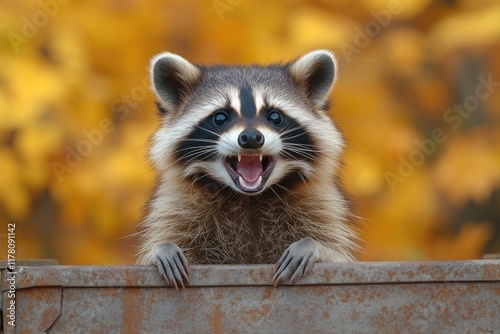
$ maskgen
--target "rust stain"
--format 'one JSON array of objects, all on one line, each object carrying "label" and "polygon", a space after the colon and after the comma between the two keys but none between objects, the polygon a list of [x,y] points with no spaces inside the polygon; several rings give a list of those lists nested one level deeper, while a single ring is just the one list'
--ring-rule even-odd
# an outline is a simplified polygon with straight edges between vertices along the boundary
[{"label": "rust stain", "polygon": [[272,289],[268,287],[267,286],[264,290],[263,298],[266,300],[272,299],[273,295],[273,289]]},{"label": "rust stain", "polygon": [[498,265],[496,266],[487,266],[483,268],[483,276],[488,277],[500,277],[500,266]]},{"label": "rust stain", "polygon": [[128,288],[127,291],[123,291],[122,295],[121,306],[123,328],[125,331],[125,333],[135,333],[139,332],[142,324],[145,310],[143,308],[147,303],[143,302],[145,301],[144,296],[140,289],[136,288]]},{"label": "rust stain", "polygon": [[222,322],[224,315],[223,311],[221,311],[221,305],[216,305],[212,315],[210,318],[210,322],[212,329],[212,333],[217,334],[222,334],[224,333],[223,329]]},{"label": "rust stain", "polygon": [[255,322],[260,318],[269,314],[270,310],[270,306],[268,305],[264,305],[262,308],[258,309],[253,309],[248,311],[248,317],[250,321]]},{"label": "rust stain", "polygon": [[351,295],[348,291],[344,296],[341,301],[344,303],[349,302],[349,301],[351,297]]},{"label": "rust stain", "polygon": [[314,294],[318,297],[322,297],[326,293],[327,289],[326,287],[318,287],[320,286],[316,287],[316,289],[314,289]]},{"label": "rust stain", "polygon": [[[32,327],[40,328],[40,331],[43,331],[50,327],[57,318],[61,311],[60,306],[61,288],[57,287],[42,287],[38,289],[31,288],[29,289],[23,289],[17,292],[16,297],[16,302],[17,312],[21,309],[19,305],[24,305],[28,304],[25,310],[21,314],[17,313],[16,316],[17,323],[22,325],[23,332],[28,332]],[[28,300],[32,303],[27,303]]]},{"label": "rust stain", "polygon": [[271,276],[268,276],[267,272],[263,270],[259,270],[257,276],[260,281],[264,281],[268,279]]},{"label": "rust stain", "polygon": [[215,289],[214,288],[213,293],[214,291],[213,296],[215,300],[220,300],[224,298],[225,296],[225,294],[223,290],[219,289]]}]

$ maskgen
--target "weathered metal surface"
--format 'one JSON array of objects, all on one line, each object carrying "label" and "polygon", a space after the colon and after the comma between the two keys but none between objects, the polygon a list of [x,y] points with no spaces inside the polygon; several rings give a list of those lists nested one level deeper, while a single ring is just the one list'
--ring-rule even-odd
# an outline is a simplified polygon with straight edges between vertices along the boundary
[{"label": "weathered metal surface", "polygon": [[[480,260],[448,262],[405,262],[317,264],[311,273],[295,285],[274,287],[271,283],[273,265],[191,266],[191,285],[181,292],[167,286],[153,267],[143,266],[109,267],[89,266],[80,267],[70,266],[30,267],[18,268],[16,276],[16,328],[9,328],[4,319],[4,333],[274,333],[500,333],[500,260]],[[9,288],[2,281],[2,295]]]},{"label": "weathered metal surface", "polygon": [[[9,297],[11,277],[15,276],[18,273],[11,273],[12,269],[17,272],[17,267],[28,266],[53,266],[58,264],[57,260],[53,259],[25,259],[27,260],[5,261],[0,261],[0,276],[2,287],[1,293],[2,297],[0,308],[1,317],[0,322],[0,328],[5,329],[2,333],[14,333],[14,327],[8,326],[10,320],[9,316],[10,310],[8,309],[11,300],[16,300]],[[42,328],[47,327],[55,321],[55,318],[50,315],[58,316],[60,313],[60,304],[55,303],[54,297],[60,299],[60,288],[56,288],[54,289],[46,289],[45,292],[53,298],[47,298],[50,302],[39,300],[38,312],[43,314],[43,317],[33,320],[39,323],[33,323],[33,328]],[[52,309],[52,313],[48,311],[39,312],[43,309]]]}]

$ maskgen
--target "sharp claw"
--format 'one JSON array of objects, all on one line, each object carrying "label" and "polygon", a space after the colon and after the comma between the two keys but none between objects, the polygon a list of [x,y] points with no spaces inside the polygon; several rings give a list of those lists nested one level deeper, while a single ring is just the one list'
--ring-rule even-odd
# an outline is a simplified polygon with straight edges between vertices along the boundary
[{"label": "sharp claw", "polygon": [[273,277],[274,285],[275,286],[276,286],[281,282],[282,282],[284,277],[284,273],[285,273],[289,264],[289,263],[286,265],[282,264],[279,269],[275,274]]},{"label": "sharp claw", "polygon": [[181,276],[181,280],[184,281],[184,279],[187,283],[188,279],[188,274],[186,273],[186,269],[182,262],[182,258],[178,257],[174,259],[175,260],[177,268]]},{"label": "sharp claw", "polygon": [[278,261],[275,266],[275,269],[281,266],[285,260],[288,256],[289,252],[289,250],[287,249]]},{"label": "sharp claw", "polygon": [[176,282],[174,277],[169,277],[168,283],[170,284],[168,285],[173,285],[175,288]]},{"label": "sharp claw", "polygon": [[283,279],[284,278],[280,276],[278,277],[277,278],[274,283],[274,286],[278,286],[280,282],[281,283]]},{"label": "sharp claw", "polygon": [[189,275],[190,271],[187,259],[177,245],[171,243],[167,243],[158,246],[152,262],[157,267],[159,272],[161,275],[169,285],[173,285],[178,292],[180,288],[185,291],[186,284],[184,283],[190,284],[189,279]]},{"label": "sharp claw", "polygon": [[272,279],[276,286],[277,282],[276,284],[277,281],[280,277],[280,273],[277,272],[273,277],[273,279]]},{"label": "sharp claw", "polygon": [[307,275],[313,267],[314,263],[313,261],[311,264],[311,260],[313,256],[314,255],[310,255],[306,260],[303,276]]},{"label": "sharp claw", "polygon": [[188,275],[190,272],[190,271],[187,259],[185,258],[184,254],[180,253],[178,253],[179,259],[180,257],[180,261],[182,265],[182,266],[187,273]]},{"label": "sharp claw", "polygon": [[298,278],[302,276],[304,271],[302,267],[303,267],[302,262],[297,266],[297,267],[291,277],[289,281],[289,283],[291,283],[295,282]]},{"label": "sharp claw", "polygon": [[179,287],[183,287],[183,282],[181,277],[177,276],[176,277],[176,286],[178,291],[179,291],[178,289]]},{"label": "sharp claw", "polygon": [[170,285],[171,279],[172,278],[168,276],[170,276],[167,269],[166,268],[166,267],[162,261],[160,261],[160,263],[162,270],[162,274],[165,279],[168,285],[169,283]]},{"label": "sharp claw", "polygon": [[177,268],[180,274],[180,282],[183,288],[184,291],[185,289],[185,285],[189,285],[190,283],[188,273],[187,274],[185,268],[182,264],[180,259],[176,259]]},{"label": "sharp claw", "polygon": [[281,276],[286,270],[290,265],[290,264],[293,260],[293,257],[286,257],[288,258],[284,259],[283,263],[281,263],[278,269],[279,270],[276,270],[275,276],[277,275]]},{"label": "sharp claw", "polygon": [[174,263],[169,263],[171,271],[172,271],[173,279],[176,290],[179,291],[179,285],[182,285],[183,287],[182,276],[179,270],[176,262],[174,258]]},{"label": "sharp claw", "polygon": [[293,283],[311,270],[315,262],[320,259],[320,251],[315,241],[308,237],[309,238],[304,238],[292,244],[287,248],[282,256],[275,265],[275,273],[273,277],[273,283],[276,285],[281,282]]},{"label": "sharp claw", "polygon": [[185,273],[181,274],[183,275],[183,281],[186,282],[187,285],[191,284],[190,283],[190,281],[188,275]]}]

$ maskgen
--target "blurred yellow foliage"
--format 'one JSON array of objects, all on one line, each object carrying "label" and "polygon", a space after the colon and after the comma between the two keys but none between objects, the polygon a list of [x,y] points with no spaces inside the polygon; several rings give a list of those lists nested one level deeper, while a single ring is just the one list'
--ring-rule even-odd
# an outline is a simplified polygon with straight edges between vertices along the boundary
[{"label": "blurred yellow foliage", "polygon": [[483,129],[478,129],[466,136],[457,136],[450,139],[450,143],[446,148],[436,166],[434,177],[437,185],[445,196],[451,201],[459,205],[465,204],[467,200],[472,199],[478,202],[486,202],[491,194],[491,190],[500,186],[500,156],[498,148],[492,140],[492,136]]},{"label": "blurred yellow foliage", "polygon": [[[342,178],[361,221],[360,233],[364,241],[363,260],[467,259],[480,257],[485,251],[500,252],[500,113],[500,3],[496,1],[367,0],[353,1],[305,0],[275,1],[115,0],[93,1],[32,0],[28,1],[5,1],[0,4],[0,72],[0,224],[16,222],[17,258],[54,257],[67,264],[110,264],[131,263],[136,249],[135,228],[141,218],[143,208],[154,185],[155,176],[147,161],[148,138],[159,123],[147,77],[150,57],[166,49],[199,63],[263,63],[287,60],[315,48],[333,49],[339,61],[339,78],[333,93],[331,114],[349,143]],[[478,77],[491,81],[488,98],[477,98]],[[478,102],[466,116],[453,110],[455,104],[467,106],[475,95]],[[1,256],[6,256],[6,227],[0,232]],[[436,129],[443,140],[435,141]]]}]

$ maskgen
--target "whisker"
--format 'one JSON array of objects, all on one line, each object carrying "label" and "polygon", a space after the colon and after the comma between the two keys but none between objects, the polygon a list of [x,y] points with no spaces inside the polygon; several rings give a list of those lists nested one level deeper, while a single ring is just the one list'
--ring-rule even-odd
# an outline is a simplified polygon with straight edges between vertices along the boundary
[{"label": "whisker", "polygon": [[298,175],[306,186],[307,186],[307,185],[304,175],[301,173],[299,172],[297,173]]},{"label": "whisker", "polygon": [[188,138],[183,141],[195,142],[212,143],[216,144],[219,142],[216,140],[201,138]]},{"label": "whisker", "polygon": [[302,145],[288,145],[288,143],[283,143],[283,147],[286,148],[288,148],[290,150],[294,150],[306,152],[316,153],[320,153],[322,151],[320,150],[319,150],[307,147],[302,147]]},{"label": "whisker", "polygon": [[313,147],[316,145],[311,144],[301,143],[285,142],[282,144],[285,145],[295,146],[302,147]]},{"label": "whisker", "polygon": [[221,135],[221,134],[219,131],[218,133],[216,128],[212,128],[216,131],[212,131],[208,129],[202,127],[198,125],[197,124],[197,128],[198,128],[212,134],[217,135],[215,136],[220,137]]},{"label": "whisker", "polygon": [[303,127],[292,127],[292,125],[285,127],[279,131],[279,134],[282,135],[286,134],[293,131],[300,130],[304,133],[306,133],[306,131],[303,131],[303,128],[307,128],[309,125],[313,123],[313,121],[310,122],[305,124],[304,123]]},{"label": "whisker", "polygon": [[217,156],[218,152],[215,151],[217,150],[209,151],[208,152],[204,150],[203,151],[199,150],[199,151],[192,152],[188,154],[186,154],[181,157],[177,160],[183,160],[188,158],[190,159],[186,162],[188,163],[192,161],[198,159],[196,158],[203,156],[201,155],[207,154],[209,159]]},{"label": "whisker", "polygon": [[176,150],[176,152],[180,152],[185,151],[197,149],[215,149],[217,148],[213,145],[207,145],[205,146],[193,146],[180,149]]},{"label": "whisker", "polygon": [[190,162],[198,157],[204,154],[209,154],[210,157],[214,157],[217,156],[218,152],[217,148],[212,146],[195,146],[197,147],[193,147],[182,149],[177,151],[177,153],[180,153],[181,151],[185,151],[189,149],[189,151],[183,154],[177,159],[172,163],[174,163],[190,158],[192,158],[186,162]]},{"label": "whisker", "polygon": [[293,131],[301,130],[301,128],[297,127],[285,127],[279,131],[280,136],[286,135],[287,134]]},{"label": "whisker", "polygon": [[[290,140],[301,136],[305,134],[305,132],[301,132],[299,133],[295,134],[297,135],[289,136],[283,136],[281,137],[285,140]],[[291,130],[290,132],[292,132]]]},{"label": "whisker", "polygon": [[217,149],[217,147],[213,146],[209,145],[211,146],[195,146],[183,149],[177,150],[177,153],[179,153],[183,151],[188,151],[184,154],[189,154],[190,152],[197,151],[205,151],[203,150],[210,151],[216,151]]},{"label": "whisker", "polygon": [[298,151],[284,150],[285,151],[281,152],[289,158],[292,159],[296,158],[291,154],[294,153],[314,161],[319,161],[316,157],[310,154]]}]

